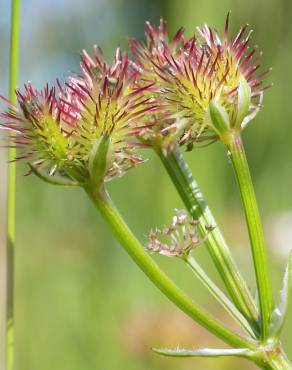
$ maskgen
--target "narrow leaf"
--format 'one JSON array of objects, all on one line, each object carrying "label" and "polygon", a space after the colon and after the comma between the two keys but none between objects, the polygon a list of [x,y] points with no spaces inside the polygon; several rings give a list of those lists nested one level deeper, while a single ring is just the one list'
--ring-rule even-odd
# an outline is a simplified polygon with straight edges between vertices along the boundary
[{"label": "narrow leaf", "polygon": [[242,357],[250,357],[252,353],[249,349],[244,348],[236,349],[219,349],[203,348],[191,350],[189,349],[179,349],[181,348],[173,349],[159,349],[153,348],[153,351],[161,355],[171,357],[225,357],[229,356]]},{"label": "narrow leaf", "polygon": [[185,260],[188,265],[196,276],[200,281],[208,290],[213,296],[222,306],[248,334],[254,338],[256,337],[249,323],[246,319],[229,299],[217,285],[213,281],[197,262],[190,254]]},{"label": "narrow leaf", "polygon": [[290,296],[292,288],[292,253],[290,250],[287,266],[284,275],[282,288],[280,292],[280,296],[279,303],[274,309],[272,313],[271,318],[270,331],[271,335],[275,336],[279,335],[281,331],[286,317],[288,306]]},{"label": "narrow leaf", "polygon": [[29,166],[32,172],[38,177],[42,180],[50,184],[60,186],[78,186],[79,184],[69,179],[49,175],[47,172],[38,168],[32,164],[29,163]]}]

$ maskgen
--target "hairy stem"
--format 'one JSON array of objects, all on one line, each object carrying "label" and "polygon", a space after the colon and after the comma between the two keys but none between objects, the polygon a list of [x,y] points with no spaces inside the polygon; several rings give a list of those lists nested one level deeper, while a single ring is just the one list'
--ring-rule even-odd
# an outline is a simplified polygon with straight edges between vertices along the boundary
[{"label": "hairy stem", "polygon": [[239,187],[241,195],[251,246],[258,291],[260,310],[261,330],[262,340],[265,341],[269,334],[270,317],[271,315],[273,305],[272,298],[272,292],[266,252],[261,221],[249,168],[242,141],[240,135],[233,134],[226,139],[226,144],[230,154],[231,159]]},{"label": "hairy stem", "polygon": [[126,251],[140,268],[157,287],[177,306],[190,317],[216,336],[232,346],[238,348],[244,347],[245,348],[253,349],[254,345],[252,340],[248,340],[234,333],[199,307],[182,291],[175,284],[159,267],[145,251],[141,245],[132,233],[114,206],[105,190],[96,191],[89,187],[85,189],[91,200],[107,222],[117,240],[118,240]]},{"label": "hairy stem", "polygon": [[234,303],[239,310],[247,319],[252,325],[255,331],[257,331],[257,309],[250,292],[232,257],[229,249],[219,228],[216,224],[215,220],[210,210],[205,202],[202,194],[178,148],[164,150],[157,149],[157,153],[190,214],[199,221],[199,231],[202,237],[206,236],[208,226],[212,226],[215,228],[211,231],[208,231],[208,236],[206,243],[209,252],[221,277],[225,284],[226,288]]}]

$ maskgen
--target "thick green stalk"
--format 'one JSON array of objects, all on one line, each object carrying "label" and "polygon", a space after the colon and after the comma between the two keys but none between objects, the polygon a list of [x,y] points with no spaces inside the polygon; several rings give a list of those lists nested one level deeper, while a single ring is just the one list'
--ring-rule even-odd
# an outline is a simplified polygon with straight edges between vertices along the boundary
[{"label": "thick green stalk", "polygon": [[207,232],[206,227],[211,226],[215,227],[212,231],[208,231],[208,237],[205,243],[212,258],[217,268],[234,303],[239,310],[253,326],[254,330],[257,331],[257,309],[250,292],[231,255],[230,251],[210,210],[205,202],[202,194],[178,148],[164,150],[157,149],[157,153],[169,175],[180,196],[189,212],[194,218],[199,220],[199,231],[201,236],[205,236]]},{"label": "thick green stalk", "polygon": [[236,134],[227,136],[225,143],[230,153],[231,159],[238,183],[241,195],[251,245],[257,285],[259,298],[262,339],[265,341],[269,334],[270,318],[273,306],[272,297],[272,292],[266,252],[260,216],[258,208],[254,189],[243,145],[240,134]]},{"label": "thick green stalk", "polygon": [[253,358],[255,363],[261,368],[265,370],[292,370],[292,365],[286,355],[282,347],[280,342],[276,340],[268,340],[267,344],[263,346],[259,346],[258,351]]},{"label": "thick green stalk", "polygon": [[212,295],[220,304],[230,315],[241,327],[248,335],[256,339],[254,334],[248,322],[242,314],[238,310],[235,306],[229,299],[222,291],[205,272],[199,264],[195,259],[195,258],[189,255],[183,259],[184,260],[198,279],[208,290]]},{"label": "thick green stalk", "polygon": [[118,240],[126,251],[140,268],[159,289],[177,306],[189,316],[201,325],[228,344],[236,348],[243,348],[255,349],[252,340],[248,340],[236,334],[222,325],[222,324],[196,305],[184,292],[180,290],[170,278],[166,275],[146,252],[127,226],[118,212],[115,208],[105,190],[101,190],[97,192],[93,190],[90,187],[85,189],[90,198],[107,222],[117,240]]},{"label": "thick green stalk", "polygon": [[[16,172],[15,163],[12,161],[9,167],[8,184],[8,195],[7,218],[7,296],[6,300],[7,304],[6,311],[6,370],[12,370],[14,361],[14,321],[13,312],[14,272],[14,254],[15,232],[15,180]],[[10,62],[9,85],[9,98],[11,103],[15,103],[16,99],[15,92],[18,78],[19,42],[19,30],[20,8],[20,0],[12,0],[11,7],[11,23],[10,46]],[[12,142],[9,149],[9,159],[10,161],[14,160],[16,155],[14,146]]]}]

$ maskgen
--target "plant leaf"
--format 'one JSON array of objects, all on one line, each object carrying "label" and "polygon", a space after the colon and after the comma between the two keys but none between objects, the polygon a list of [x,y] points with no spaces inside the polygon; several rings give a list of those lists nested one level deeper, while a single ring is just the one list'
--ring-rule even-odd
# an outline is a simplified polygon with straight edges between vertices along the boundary
[{"label": "plant leaf", "polygon": [[153,348],[153,352],[154,351],[159,354],[164,356],[175,357],[224,357],[228,356],[243,357],[250,357],[252,354],[250,350],[245,348],[233,349],[222,349],[202,348],[192,350],[176,348],[178,349],[159,349]]},{"label": "plant leaf", "polygon": [[190,255],[185,258],[185,261],[191,269],[192,271],[199,280],[208,290],[212,295],[220,304],[231,316],[251,337],[256,338],[255,334],[249,323],[246,319],[229,299],[217,285],[213,281],[204,270],[198,263],[195,258]]},{"label": "plant leaf", "polygon": [[284,275],[282,288],[280,292],[280,296],[279,303],[274,309],[271,316],[270,333],[271,335],[275,336],[279,335],[282,329],[285,319],[287,312],[289,300],[292,288],[292,250],[290,252],[287,265]]},{"label": "plant leaf", "polygon": [[33,173],[42,180],[50,184],[60,186],[77,186],[79,185],[78,182],[73,181],[69,179],[64,178],[59,176],[59,177],[49,175],[46,171],[40,169],[33,165],[33,164],[30,163],[28,164],[32,172]]}]

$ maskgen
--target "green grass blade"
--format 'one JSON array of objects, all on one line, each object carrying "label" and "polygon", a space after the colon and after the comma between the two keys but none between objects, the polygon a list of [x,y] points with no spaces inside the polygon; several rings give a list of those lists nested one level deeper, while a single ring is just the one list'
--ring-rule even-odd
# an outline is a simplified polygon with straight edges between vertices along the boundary
[{"label": "green grass blade", "polygon": [[[15,228],[15,184],[16,170],[15,163],[12,162],[9,167],[8,184],[8,195],[7,218],[7,262],[6,266],[7,272],[7,296],[6,300],[7,304],[6,311],[6,370],[12,370],[14,361],[14,328],[13,305],[14,275],[14,260]],[[12,104],[16,102],[15,90],[17,85],[18,77],[19,45],[19,30],[20,8],[20,0],[12,0],[11,7],[11,23],[10,46],[10,62],[9,85],[9,98]],[[16,152],[13,144],[9,149],[9,161],[15,159]]]}]

